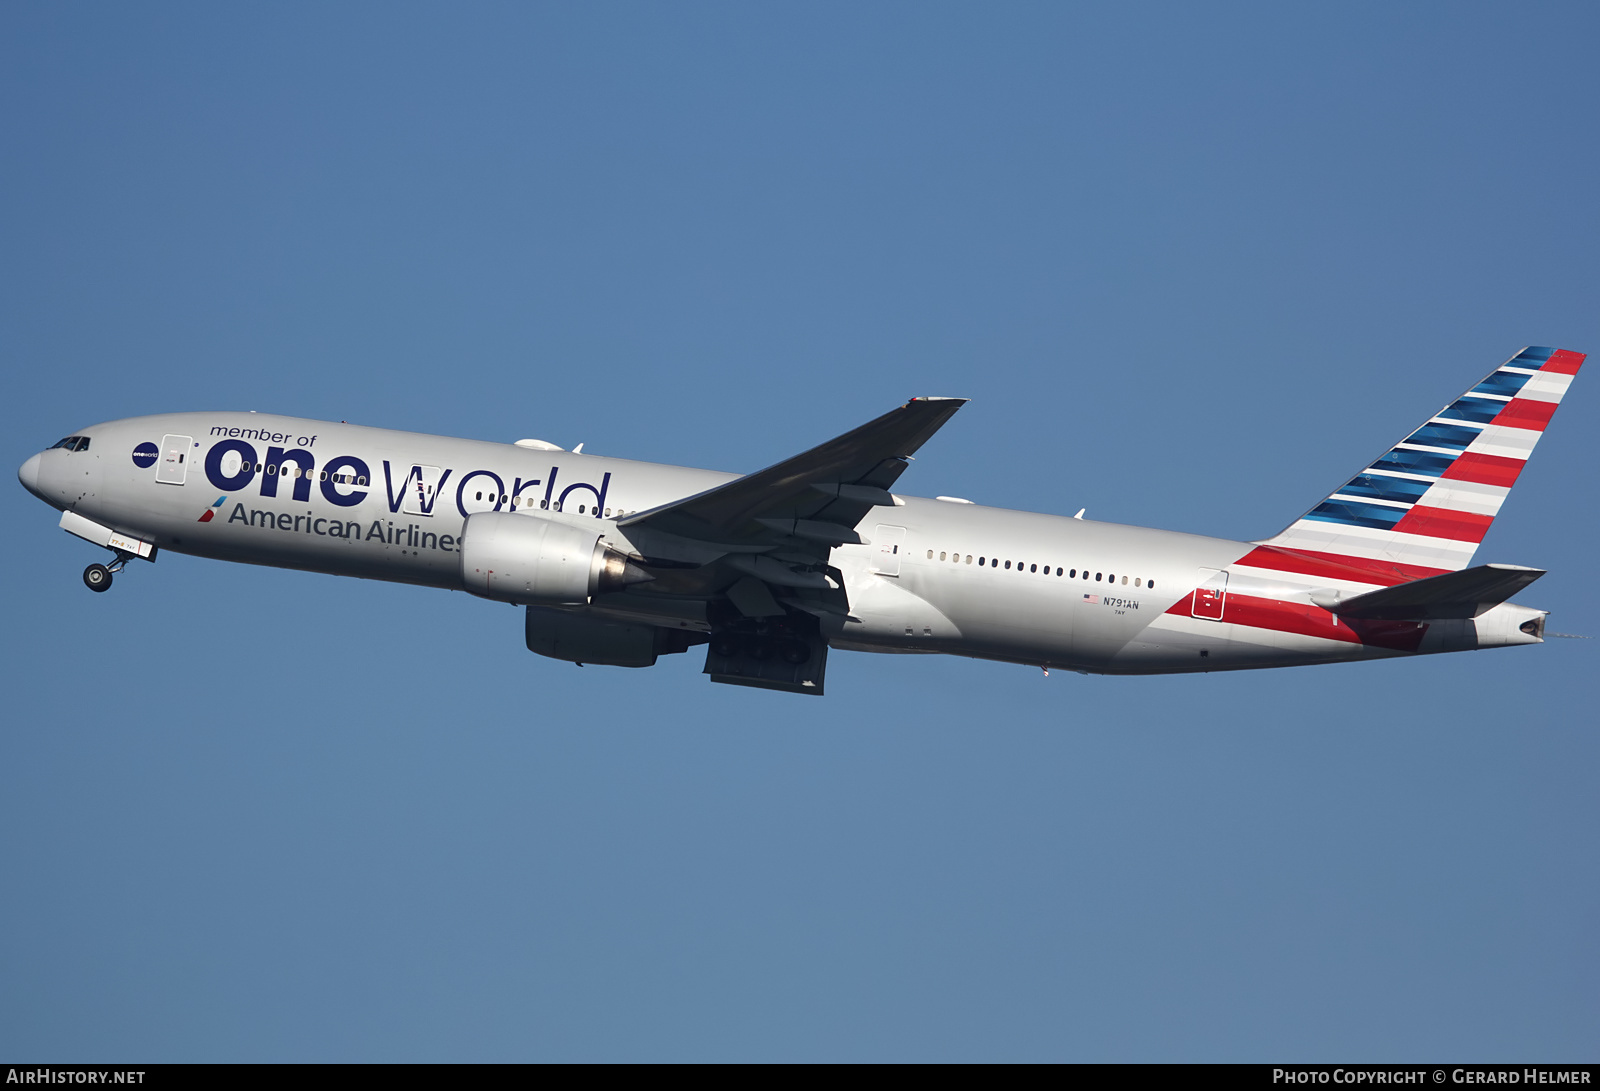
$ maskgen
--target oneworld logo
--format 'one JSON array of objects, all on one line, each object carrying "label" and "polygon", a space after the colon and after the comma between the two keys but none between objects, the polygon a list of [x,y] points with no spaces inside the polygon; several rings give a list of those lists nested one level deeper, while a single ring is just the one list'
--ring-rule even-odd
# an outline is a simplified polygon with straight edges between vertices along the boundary
[{"label": "oneworld logo", "polygon": [[132,459],[136,466],[147,469],[155,463],[159,455],[159,449],[154,443],[144,442],[135,447],[132,453]]},{"label": "oneworld logo", "polygon": [[[505,477],[489,469],[476,469],[458,475],[454,469],[402,463],[397,467],[384,458],[379,462],[388,511],[433,517],[438,499],[453,494],[454,506],[463,518],[477,511],[527,510],[534,507],[557,511],[570,510],[575,502],[578,514],[601,517],[611,511],[606,505],[613,474],[604,471],[598,485],[580,480],[558,484],[562,466],[553,464],[542,478]],[[243,492],[259,479],[259,495],[274,499],[284,492],[293,503],[309,503],[314,487],[328,503],[344,509],[362,504],[379,481],[366,460],[353,455],[338,455],[318,465],[311,449],[269,445],[263,455],[250,441],[228,434],[241,432],[287,442],[286,434],[219,426],[212,429],[213,435],[229,435],[209,448],[203,461],[207,481],[226,496]],[[318,438],[298,437],[306,445]],[[571,500],[576,493],[582,502]]]}]

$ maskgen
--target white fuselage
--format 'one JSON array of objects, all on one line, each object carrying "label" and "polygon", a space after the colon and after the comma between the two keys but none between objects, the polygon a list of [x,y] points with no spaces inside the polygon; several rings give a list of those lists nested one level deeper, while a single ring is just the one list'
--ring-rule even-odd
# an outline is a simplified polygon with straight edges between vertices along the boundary
[{"label": "white fuselage", "polygon": [[[1163,673],[1290,665],[1538,642],[1517,625],[1539,612],[1505,604],[1474,620],[1413,624],[1358,634],[1312,601],[1315,594],[1370,591],[1374,583],[1263,570],[1240,562],[1257,548],[1250,543],[898,495],[894,507],[875,507],[857,528],[868,544],[837,546],[830,555],[848,594],[849,614],[827,625],[830,646],[853,650],[944,653],[1093,672]],[[220,412],[134,418],[83,428],[87,450],[46,450],[23,469],[24,484],[53,506],[160,549],[226,560],[464,590],[458,546],[468,515],[494,510],[599,527],[606,543],[626,552],[640,552],[615,520],[730,481],[739,475],[566,452],[253,413]],[[586,608],[598,617],[705,629],[704,608],[644,586],[602,596]],[[1221,587],[1217,594],[1196,595],[1201,585]]]}]

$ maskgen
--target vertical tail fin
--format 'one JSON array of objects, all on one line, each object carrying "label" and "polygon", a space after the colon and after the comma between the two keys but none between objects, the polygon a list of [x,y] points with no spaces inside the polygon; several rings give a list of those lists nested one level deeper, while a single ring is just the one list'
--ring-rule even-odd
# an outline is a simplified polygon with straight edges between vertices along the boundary
[{"label": "vertical tail fin", "polygon": [[1390,584],[1461,570],[1468,564],[1586,356],[1575,352],[1529,346],[1427,421],[1372,464],[1274,538],[1256,544],[1276,554],[1293,551],[1261,566],[1307,572],[1329,565],[1371,573],[1374,582]]}]

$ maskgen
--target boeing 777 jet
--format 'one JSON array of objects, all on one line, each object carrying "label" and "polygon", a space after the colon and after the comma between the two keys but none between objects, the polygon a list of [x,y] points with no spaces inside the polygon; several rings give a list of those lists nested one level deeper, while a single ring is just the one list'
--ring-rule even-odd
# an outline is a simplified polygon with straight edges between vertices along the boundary
[{"label": "boeing 777 jet", "polygon": [[168,552],[453,589],[525,608],[527,648],[560,661],[638,667],[703,644],[712,681],[821,695],[828,650],[949,654],[1092,673],[1149,674],[1305,665],[1541,643],[1546,612],[1507,601],[1544,572],[1511,564],[1471,564],[1478,546],[1586,356],[1530,346],[1454,400],[1273,538],[1247,543],[893,492],[912,455],[965,404],[962,398],[918,398],[807,452],[744,476],[581,454],[539,440],[493,443],[254,413],[182,413],[124,419],[80,429],[25,462],[18,474],[26,489],[61,512],[61,528],[114,554],[83,572],[90,589],[104,592],[128,562]]}]

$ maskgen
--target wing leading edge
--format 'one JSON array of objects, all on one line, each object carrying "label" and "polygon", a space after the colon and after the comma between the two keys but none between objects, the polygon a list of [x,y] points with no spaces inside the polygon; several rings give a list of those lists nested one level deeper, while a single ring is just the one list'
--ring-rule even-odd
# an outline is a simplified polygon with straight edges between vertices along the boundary
[{"label": "wing leading edge", "polygon": [[641,529],[688,539],[733,553],[758,553],[780,548],[825,560],[833,545],[864,542],[854,528],[874,506],[893,506],[889,490],[915,453],[968,399],[918,397],[876,419],[794,457],[712,489],[621,519],[618,525],[624,534]]}]

